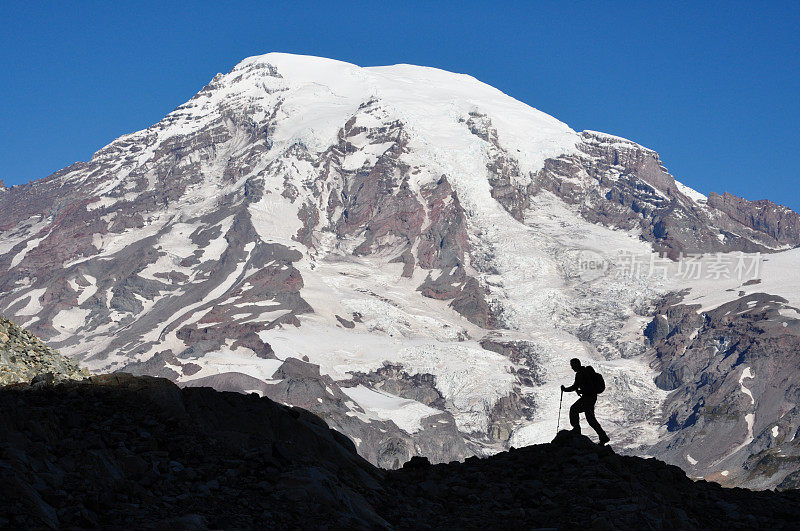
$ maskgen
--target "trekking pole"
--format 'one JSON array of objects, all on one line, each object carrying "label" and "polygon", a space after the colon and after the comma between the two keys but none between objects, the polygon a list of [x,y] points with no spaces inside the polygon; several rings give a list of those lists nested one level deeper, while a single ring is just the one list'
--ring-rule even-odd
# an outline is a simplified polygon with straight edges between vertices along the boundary
[{"label": "trekking pole", "polygon": [[559,405],[558,419],[557,430],[557,436],[560,429],[560,417],[563,399],[563,390],[562,388],[561,393]]}]

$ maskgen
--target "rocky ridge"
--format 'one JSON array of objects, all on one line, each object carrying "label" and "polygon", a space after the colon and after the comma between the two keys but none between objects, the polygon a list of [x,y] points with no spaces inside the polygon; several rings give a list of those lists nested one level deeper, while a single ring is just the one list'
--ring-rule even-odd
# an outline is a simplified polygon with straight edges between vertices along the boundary
[{"label": "rocky ridge", "polygon": [[349,528],[396,529],[566,527],[676,529],[790,529],[800,515],[800,492],[756,492],[688,479],[680,469],[655,460],[619,455],[580,436],[561,431],[553,442],[509,451],[484,459],[471,457],[462,462],[432,465],[424,458],[414,457],[399,470],[387,471],[373,467],[356,453],[353,443],[304,409],[277,404],[270,399],[202,388],[179,388],[164,378],[111,374],[92,376],[87,380],[0,388],[0,526],[20,528],[125,527],[175,529],[235,528]]},{"label": "rocky ridge", "polygon": [[713,192],[707,197],[709,206],[727,214],[730,218],[758,231],[766,234],[778,244],[796,247],[800,238],[800,215],[788,208],[774,203],[768,200],[748,201],[727,192],[722,195]]},{"label": "rocky ridge", "polygon": [[676,181],[661,161],[658,153],[625,139],[593,131],[582,131],[578,152],[547,160],[523,197],[530,197],[544,190],[550,191],[575,208],[588,221],[618,228],[635,230],[658,251],[674,258],[689,254],[742,251],[747,252],[768,252],[800,245],[800,214],[767,200],[749,201],[726,192],[722,197],[712,192],[707,198]]}]

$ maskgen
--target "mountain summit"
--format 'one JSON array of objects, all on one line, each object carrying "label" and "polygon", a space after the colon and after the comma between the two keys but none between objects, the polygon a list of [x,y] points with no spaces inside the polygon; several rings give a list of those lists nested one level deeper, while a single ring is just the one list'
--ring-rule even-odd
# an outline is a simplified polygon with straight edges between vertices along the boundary
[{"label": "mountain summit", "polygon": [[[796,364],[800,281],[784,278],[800,262],[800,217],[768,201],[753,202],[727,195],[704,196],[675,180],[652,149],[600,132],[579,132],[469,76],[409,65],[364,68],[329,59],[269,53],[243,61],[150,128],[118,138],[91,158],[40,180],[0,192],[0,311],[96,372],[119,370],[166,377],[183,385],[252,392],[311,410],[353,440],[360,454],[374,464],[393,469],[419,454],[437,463],[552,439],[557,422],[559,384],[570,382],[569,358],[589,359],[610,384],[597,409],[616,447],[656,454],[701,476],[715,475],[732,484],[776,486],[796,471],[794,433],[800,421],[793,393],[799,382],[773,360]],[[687,275],[683,255],[703,252],[693,263],[699,273]],[[750,333],[736,342],[728,331],[746,322]],[[715,311],[727,303],[747,310],[732,314]]]}]

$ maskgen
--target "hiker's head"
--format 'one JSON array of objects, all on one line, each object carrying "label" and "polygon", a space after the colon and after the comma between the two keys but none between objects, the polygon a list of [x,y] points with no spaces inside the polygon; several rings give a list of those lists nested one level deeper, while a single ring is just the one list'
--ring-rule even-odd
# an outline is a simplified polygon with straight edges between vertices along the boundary
[{"label": "hiker's head", "polygon": [[576,372],[581,368],[581,363],[579,359],[575,358],[574,358],[570,360],[570,364],[573,370]]}]

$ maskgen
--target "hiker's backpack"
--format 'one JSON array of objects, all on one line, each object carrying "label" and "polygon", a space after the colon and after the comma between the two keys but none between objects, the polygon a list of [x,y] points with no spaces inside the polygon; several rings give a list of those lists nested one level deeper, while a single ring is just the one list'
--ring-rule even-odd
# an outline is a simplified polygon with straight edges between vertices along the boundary
[{"label": "hiker's backpack", "polygon": [[587,366],[586,368],[589,376],[588,380],[589,380],[593,392],[597,394],[601,394],[606,388],[605,382],[603,376],[595,371],[592,366]]}]

